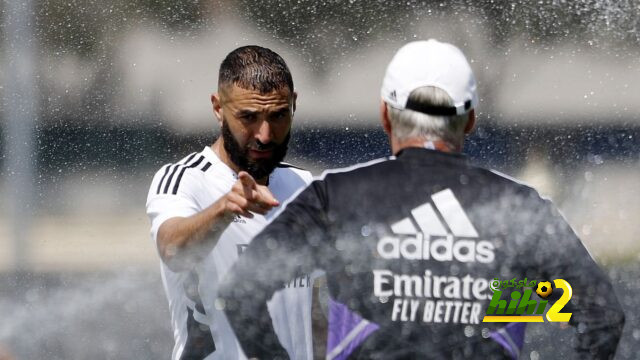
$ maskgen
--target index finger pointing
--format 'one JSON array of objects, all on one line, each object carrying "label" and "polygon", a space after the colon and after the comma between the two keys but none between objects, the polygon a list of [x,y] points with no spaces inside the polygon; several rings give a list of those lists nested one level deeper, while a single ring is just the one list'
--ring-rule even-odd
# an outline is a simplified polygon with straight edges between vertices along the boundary
[{"label": "index finger pointing", "polygon": [[256,182],[252,176],[248,173],[244,171],[242,171],[238,173],[238,179],[241,181],[243,188],[244,195],[246,199],[251,199],[253,198],[252,194],[252,190],[256,188]]},{"label": "index finger pointing", "polygon": [[260,202],[270,207],[278,206],[279,202],[267,187],[262,185],[257,187],[258,194],[258,198]]}]

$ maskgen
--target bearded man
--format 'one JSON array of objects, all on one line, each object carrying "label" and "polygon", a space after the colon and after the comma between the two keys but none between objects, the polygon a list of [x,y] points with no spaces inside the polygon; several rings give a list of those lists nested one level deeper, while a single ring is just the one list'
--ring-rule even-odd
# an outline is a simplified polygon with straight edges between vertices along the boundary
[{"label": "bearded man", "polygon": [[[172,327],[175,341],[172,359],[245,359],[244,354],[223,313],[224,304],[216,301],[219,282],[251,240],[269,221],[283,202],[312,180],[310,173],[282,162],[287,151],[296,100],[291,74],[284,60],[273,51],[257,46],[244,46],[229,53],[220,66],[217,94],[211,95],[213,111],[221,127],[221,134],[213,144],[196,153],[191,154],[176,163],[163,166],[156,174],[150,186],[147,203],[147,213],[151,221],[151,236],[155,243],[162,261],[161,268],[163,283],[170,307]],[[269,303],[269,311],[279,339],[292,357],[298,359],[312,358],[311,306],[313,277],[306,275],[286,285]]]}]

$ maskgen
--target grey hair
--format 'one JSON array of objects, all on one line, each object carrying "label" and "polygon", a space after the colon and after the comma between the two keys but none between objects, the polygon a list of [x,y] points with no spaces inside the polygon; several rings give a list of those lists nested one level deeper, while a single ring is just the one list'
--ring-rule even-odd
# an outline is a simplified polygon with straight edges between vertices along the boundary
[{"label": "grey hair", "polygon": [[[393,136],[399,140],[405,140],[408,138],[422,138],[425,140],[442,140],[453,145],[459,143],[462,139],[465,126],[469,118],[468,114],[450,116],[430,115],[408,109],[400,110],[387,105]],[[410,94],[409,99],[420,104],[435,106],[453,106],[454,104],[450,96],[443,90],[439,88],[431,86],[425,86],[413,90]]]}]

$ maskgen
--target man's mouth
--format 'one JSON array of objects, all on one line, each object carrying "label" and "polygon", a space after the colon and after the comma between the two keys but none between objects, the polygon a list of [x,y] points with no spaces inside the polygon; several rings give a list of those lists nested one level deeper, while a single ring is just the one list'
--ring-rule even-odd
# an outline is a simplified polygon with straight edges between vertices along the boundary
[{"label": "man's mouth", "polygon": [[258,159],[270,158],[273,154],[273,150],[272,149],[260,150],[254,149],[250,149],[249,152],[251,158]]}]

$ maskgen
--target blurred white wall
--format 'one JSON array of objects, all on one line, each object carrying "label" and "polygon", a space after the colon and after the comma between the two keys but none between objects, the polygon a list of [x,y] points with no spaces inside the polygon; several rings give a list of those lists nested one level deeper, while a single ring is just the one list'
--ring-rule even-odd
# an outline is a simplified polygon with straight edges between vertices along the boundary
[{"label": "blurred white wall", "polygon": [[636,125],[640,124],[640,52],[620,54],[614,51],[606,51],[577,47],[573,44],[565,44],[558,47],[533,51],[526,51],[516,45],[509,60],[504,62],[504,68],[500,83],[496,86],[496,109],[503,114],[506,121],[513,119],[521,119],[522,123],[532,123],[539,126],[559,124],[568,125],[596,123],[606,125],[615,125],[630,122]]},{"label": "blurred white wall", "polygon": [[[452,42],[462,48],[471,62],[479,82],[480,111],[497,115],[498,122],[543,125],[564,124],[640,124],[640,102],[636,101],[640,90],[640,50],[627,50],[623,55],[611,49],[582,47],[570,43],[545,46],[514,39],[506,52],[492,48],[482,21],[467,21],[472,15],[420,22],[407,28],[405,36],[398,38],[382,38],[349,52],[332,54],[330,63],[321,71],[303,55],[303,49],[288,45],[237,17],[231,15],[220,19],[208,30],[187,35],[169,32],[150,22],[142,22],[119,37],[110,57],[114,74],[108,81],[113,81],[116,94],[112,107],[115,121],[129,122],[134,119],[158,122],[163,121],[176,131],[192,133],[217,127],[212,116],[209,95],[216,90],[218,66],[227,53],[239,46],[257,44],[271,48],[281,54],[291,67],[299,97],[297,122],[325,125],[377,126],[380,84],[386,65],[396,50],[408,41],[431,38]],[[83,88],[95,80],[97,68],[94,60],[82,59],[75,55],[47,55],[43,61],[47,70],[43,75],[49,87],[48,101],[52,108],[79,108]]]}]

